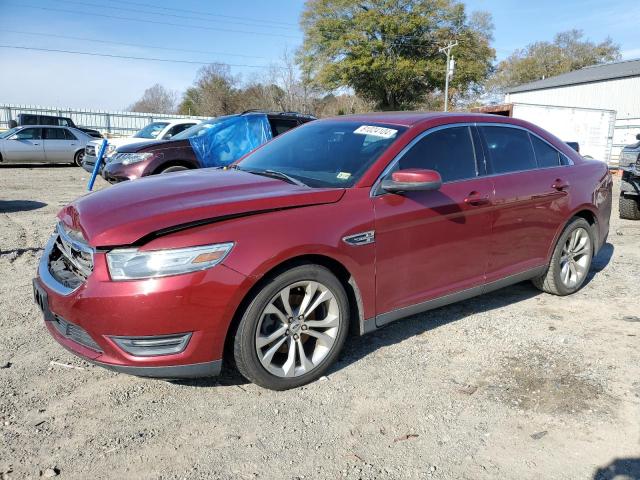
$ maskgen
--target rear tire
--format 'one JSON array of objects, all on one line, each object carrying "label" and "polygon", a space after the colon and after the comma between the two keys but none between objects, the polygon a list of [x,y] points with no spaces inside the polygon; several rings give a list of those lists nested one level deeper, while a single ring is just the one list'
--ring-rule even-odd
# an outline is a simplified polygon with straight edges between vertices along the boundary
[{"label": "rear tire", "polygon": [[547,293],[562,296],[572,294],[581,288],[588,275],[595,246],[594,237],[591,225],[584,218],[574,217],[567,225],[557,241],[547,272],[539,277],[532,279],[533,284],[539,289]]},{"label": "rear tire", "polygon": [[250,381],[265,388],[275,390],[286,390],[312,382],[321,376],[337,358],[344,344],[349,328],[349,305],[347,295],[341,283],[326,267],[309,264],[291,268],[265,283],[252,299],[242,316],[234,338],[234,358],[238,371]]},{"label": "rear tire", "polygon": [[84,150],[81,150],[76,153],[74,157],[74,165],[77,166],[81,167],[82,166],[82,162],[84,158],[85,153]]},{"label": "rear tire", "polygon": [[160,171],[160,174],[170,173],[175,172],[187,170],[189,168],[181,165],[173,165],[175,166],[170,166]]},{"label": "rear tire", "polygon": [[621,194],[619,198],[619,217],[622,219],[636,220],[640,220],[640,199],[637,197],[625,197]]}]

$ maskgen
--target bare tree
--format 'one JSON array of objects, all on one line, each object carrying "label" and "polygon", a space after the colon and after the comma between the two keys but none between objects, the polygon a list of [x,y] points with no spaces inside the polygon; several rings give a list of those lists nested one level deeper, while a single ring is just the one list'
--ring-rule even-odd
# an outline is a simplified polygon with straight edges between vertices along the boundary
[{"label": "bare tree", "polygon": [[128,107],[128,110],[133,112],[154,113],[165,113],[170,114],[176,112],[177,94],[175,91],[169,90],[159,84],[156,84],[145,90],[145,91],[140,99]]}]

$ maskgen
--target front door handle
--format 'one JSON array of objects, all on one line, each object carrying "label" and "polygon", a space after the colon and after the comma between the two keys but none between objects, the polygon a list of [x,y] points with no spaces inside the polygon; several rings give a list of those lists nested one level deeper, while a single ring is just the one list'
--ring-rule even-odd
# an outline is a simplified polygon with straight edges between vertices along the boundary
[{"label": "front door handle", "polygon": [[473,206],[479,206],[486,205],[490,203],[490,199],[489,195],[481,195],[478,191],[473,191],[464,199],[464,203]]},{"label": "front door handle", "polygon": [[554,182],[551,187],[556,190],[561,192],[566,190],[569,189],[570,184],[562,179],[558,178]]}]

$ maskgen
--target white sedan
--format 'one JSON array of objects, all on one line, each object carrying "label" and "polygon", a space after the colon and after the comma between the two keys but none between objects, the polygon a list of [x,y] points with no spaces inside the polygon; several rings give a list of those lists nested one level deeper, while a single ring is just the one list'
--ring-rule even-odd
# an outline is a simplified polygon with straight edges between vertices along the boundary
[{"label": "white sedan", "polygon": [[72,163],[81,167],[86,145],[95,139],[78,129],[69,127],[47,126],[34,126],[30,125],[13,128],[0,134],[0,164],[7,163]]}]

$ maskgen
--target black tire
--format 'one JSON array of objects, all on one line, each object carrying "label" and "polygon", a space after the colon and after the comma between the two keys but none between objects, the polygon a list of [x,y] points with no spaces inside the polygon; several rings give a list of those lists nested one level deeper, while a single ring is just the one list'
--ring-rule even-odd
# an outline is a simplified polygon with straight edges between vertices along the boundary
[{"label": "black tire", "polygon": [[187,170],[189,169],[188,167],[180,165],[175,165],[167,167],[160,171],[160,174],[170,173],[175,172]]},{"label": "black tire", "polygon": [[640,201],[639,197],[634,196],[630,197],[626,197],[621,194],[619,198],[619,217],[622,219],[636,220],[640,220]]},{"label": "black tire", "polygon": [[[338,357],[346,339],[349,329],[349,304],[346,292],[339,280],[325,267],[312,264],[307,264],[292,268],[276,276],[263,284],[262,288],[256,293],[243,313],[233,341],[233,354],[236,366],[239,371],[245,378],[254,383],[268,389],[281,391],[301,386],[311,382],[322,376],[327,369]],[[270,373],[261,363],[256,350],[256,334],[262,312],[280,291],[290,285],[305,281],[313,281],[318,282],[327,288],[333,295],[337,302],[340,314],[340,321],[337,334],[329,352],[323,360],[309,372],[296,377],[285,378]]]},{"label": "black tire", "polygon": [[[574,293],[581,288],[588,275],[595,247],[593,228],[585,219],[578,217],[574,217],[567,225],[560,236],[554,249],[548,269],[543,275],[532,279],[533,284],[539,289],[547,293],[560,296],[565,296]],[[586,268],[587,274],[574,286],[568,287],[561,279],[561,258],[565,244],[574,231],[580,228],[586,230],[590,244],[590,251]]]},{"label": "black tire", "polygon": [[85,151],[83,150],[79,150],[74,156],[74,165],[77,166],[81,167],[82,166],[82,162],[85,154]]}]

